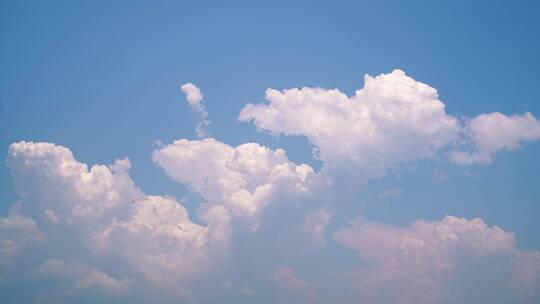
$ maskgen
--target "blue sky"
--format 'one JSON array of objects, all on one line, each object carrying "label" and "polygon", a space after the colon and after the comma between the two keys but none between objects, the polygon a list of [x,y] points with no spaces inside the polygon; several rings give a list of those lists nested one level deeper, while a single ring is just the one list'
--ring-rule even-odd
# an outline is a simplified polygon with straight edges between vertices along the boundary
[{"label": "blue sky", "polygon": [[[0,105],[0,158],[7,159],[10,144],[21,141],[48,142],[69,148],[77,160],[89,164],[112,164],[118,158],[129,157],[132,166],[129,175],[146,194],[174,197],[183,203],[194,222],[205,222],[196,216],[205,196],[189,187],[187,182],[160,168],[152,158],[154,152],[178,139],[197,140],[194,130],[196,120],[179,86],[190,81],[202,91],[210,125],[207,129],[211,137],[233,147],[251,141],[273,149],[284,148],[291,163],[311,165],[318,173],[325,160],[313,158],[309,136],[271,135],[272,129],[258,131],[252,122],[238,122],[239,112],[249,103],[265,103],[265,90],[308,87],[335,88],[352,97],[364,84],[364,73],[374,76],[400,69],[415,80],[437,89],[439,98],[446,106],[446,114],[465,120],[484,113],[499,112],[509,116],[529,111],[537,118],[540,114],[540,93],[537,89],[540,66],[540,26],[537,16],[539,4],[532,1],[454,1],[450,2],[400,1],[361,1],[339,2],[275,1],[270,3],[185,1],[167,2],[124,1],[81,3],[71,1],[0,3]],[[341,207],[328,207],[334,214],[330,227],[336,231],[358,216],[371,221],[407,227],[415,220],[439,221],[447,214],[470,219],[480,216],[489,226],[496,225],[516,236],[518,250],[540,251],[540,222],[536,219],[540,209],[540,142],[531,139],[519,149],[497,153],[489,165],[460,166],[441,158],[410,161],[400,172],[348,185],[352,199]],[[0,214],[6,217],[13,203],[18,200],[11,171],[6,167],[0,171]],[[327,259],[343,254],[333,244]]]}]

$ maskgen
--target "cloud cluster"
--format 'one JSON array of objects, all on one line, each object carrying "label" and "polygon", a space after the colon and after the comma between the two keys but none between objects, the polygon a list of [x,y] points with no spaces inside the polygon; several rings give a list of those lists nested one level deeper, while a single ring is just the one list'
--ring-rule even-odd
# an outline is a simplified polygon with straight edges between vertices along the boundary
[{"label": "cloud cluster", "polygon": [[[498,281],[490,283],[506,290],[505,300],[517,299],[520,292],[509,290],[506,285],[520,278],[523,269],[517,269],[514,263],[521,264],[530,255],[536,255],[540,253],[525,253],[516,249],[514,236],[495,226],[490,228],[479,218],[468,220],[447,215],[442,221],[430,222],[419,220],[404,228],[361,220],[354,220],[349,227],[336,232],[335,238],[340,244],[353,249],[364,258],[374,263],[373,268],[358,274],[352,284],[361,296],[370,302],[381,303],[387,302],[398,303],[450,303],[456,300],[466,301],[466,298],[459,299],[460,295],[453,288],[460,285],[465,271],[466,277],[486,275],[486,269],[476,273],[482,266],[489,265],[490,271],[498,270],[507,274]],[[491,290],[484,290],[479,286],[470,296],[481,295],[485,300]],[[478,279],[485,280],[486,276]]]},{"label": "cloud cluster", "polygon": [[253,121],[258,128],[275,133],[306,136],[315,148],[316,156],[322,160],[327,170],[354,170],[365,176],[382,176],[390,169],[398,165],[419,159],[432,157],[434,152],[457,139],[459,132],[459,124],[455,118],[446,114],[444,105],[438,98],[436,90],[409,77],[402,70],[396,70],[391,73],[373,77],[366,75],[364,88],[357,91],[351,98],[336,89],[328,90],[317,88],[288,89],[281,92],[270,88],[266,93],[267,105],[257,105],[249,104],[240,112],[239,121]]},{"label": "cloud cluster", "polygon": [[[75,283],[74,288],[101,287],[108,290],[126,290],[136,278],[139,285],[149,284],[174,287],[175,292],[184,293],[189,281],[201,274],[215,261],[214,257],[224,251],[229,233],[228,228],[229,216],[228,211],[218,206],[206,209],[202,216],[208,225],[204,226],[191,222],[186,209],[173,199],[145,194],[137,187],[128,175],[130,164],[128,159],[118,160],[111,166],[96,165],[88,168],[86,164],[78,162],[67,148],[46,143],[19,142],[10,146],[7,164],[11,171],[19,201],[11,208],[10,215],[0,220],[3,229],[1,238],[2,248],[2,272],[6,278],[24,271],[12,257],[17,251],[22,252],[20,259],[45,259],[44,264],[36,267],[42,275],[60,276],[68,275]],[[111,269],[121,277],[116,277],[102,269]],[[22,248],[27,243],[38,243],[34,247]],[[74,267],[80,264],[88,264],[83,267]],[[112,262],[119,266],[112,268]],[[37,246],[38,250],[28,250]]]},{"label": "cloud cluster", "polygon": [[436,89],[415,80],[399,69],[392,72],[374,77],[366,75],[364,79],[364,88],[357,90],[351,98],[336,89],[328,90],[320,88],[297,88],[280,91],[272,89],[266,91],[267,104],[249,104],[242,109],[238,117],[239,121],[252,121],[259,129],[279,134],[305,136],[313,146],[315,156],[324,162],[323,170],[334,171],[346,171],[366,178],[381,177],[397,167],[419,160],[437,157],[437,152],[444,152],[459,145],[464,141],[475,146],[477,152],[451,152],[451,159],[458,164],[488,163],[494,153],[504,148],[510,149],[519,147],[520,141],[531,141],[540,139],[540,122],[529,113],[519,116],[509,117],[499,113],[484,114],[470,120],[466,126],[455,117],[446,113],[444,103],[440,101]]},{"label": "cloud cluster", "polygon": [[281,191],[307,192],[309,187],[309,178],[313,173],[313,169],[305,164],[297,165],[289,161],[283,149],[272,150],[255,143],[247,143],[237,147],[233,147],[212,139],[188,141],[183,139],[174,142],[155,151],[153,155],[154,161],[174,180],[188,185],[208,202],[225,206],[236,216],[246,218],[254,218],[264,206],[270,203],[274,192]]},{"label": "cloud cluster", "polygon": [[[11,172],[17,199],[6,216],[0,218],[0,297],[20,302],[110,302],[291,303],[477,303],[535,303],[540,297],[540,252],[518,250],[514,235],[496,226],[489,226],[480,218],[469,220],[449,215],[438,221],[417,220],[405,228],[374,222],[347,212],[333,213],[351,199],[359,182],[382,177],[403,166],[418,160],[440,158],[462,165],[489,164],[497,152],[519,148],[523,143],[540,139],[540,122],[531,114],[508,116],[498,113],[483,114],[471,119],[459,119],[447,113],[434,88],[416,81],[400,70],[374,77],[365,76],[365,86],[350,97],[336,90],[309,88],[267,91],[268,104],[248,105],[239,113],[240,121],[253,121],[258,128],[266,131],[308,137],[324,167],[317,173],[309,165],[292,163],[283,149],[272,149],[256,143],[246,143],[235,147],[211,138],[195,140],[181,139],[158,147],[153,153],[152,160],[169,177],[197,194],[201,201],[196,214],[190,214],[174,197],[146,194],[129,176],[130,159],[118,159],[111,165],[87,165],[77,160],[69,149],[49,143],[18,142],[10,146],[6,163]],[[181,87],[191,108],[199,115],[197,135],[207,137],[202,128],[208,123],[202,92],[189,82]],[[402,187],[393,187],[383,193],[382,197],[399,199]],[[340,185],[344,172],[352,184]],[[19,292],[20,286],[28,286],[28,292]]]}]

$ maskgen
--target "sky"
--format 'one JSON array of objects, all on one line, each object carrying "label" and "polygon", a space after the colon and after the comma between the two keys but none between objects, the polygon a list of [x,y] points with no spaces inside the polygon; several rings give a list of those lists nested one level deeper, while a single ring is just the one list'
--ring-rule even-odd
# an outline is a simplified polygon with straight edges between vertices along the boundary
[{"label": "sky", "polygon": [[6,161],[0,170],[0,298],[2,303],[119,303],[124,302],[203,303],[537,303],[540,299],[540,138],[540,74],[540,24],[537,17],[540,5],[533,1],[271,1],[180,1],[0,2],[0,157]]}]

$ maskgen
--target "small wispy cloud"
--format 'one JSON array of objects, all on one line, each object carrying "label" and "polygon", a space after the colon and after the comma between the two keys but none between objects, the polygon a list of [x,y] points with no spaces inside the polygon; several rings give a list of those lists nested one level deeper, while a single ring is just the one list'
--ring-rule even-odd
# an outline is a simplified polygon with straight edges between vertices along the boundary
[{"label": "small wispy cloud", "polygon": [[204,138],[209,137],[209,133],[203,129],[212,123],[208,119],[208,113],[205,108],[203,104],[203,94],[198,87],[190,82],[181,85],[181,89],[186,95],[186,99],[193,112],[197,115],[197,123],[195,131],[199,138]]}]

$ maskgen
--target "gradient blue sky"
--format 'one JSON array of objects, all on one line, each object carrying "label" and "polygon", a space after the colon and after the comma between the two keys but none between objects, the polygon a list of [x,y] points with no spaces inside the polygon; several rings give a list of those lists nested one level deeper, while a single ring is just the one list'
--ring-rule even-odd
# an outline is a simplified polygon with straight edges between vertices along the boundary
[{"label": "gradient blue sky", "polygon": [[[212,137],[233,146],[248,142],[257,142],[272,148],[284,148],[292,162],[309,164],[318,169],[322,163],[312,157],[310,142],[303,137],[273,136],[256,130],[252,123],[237,122],[238,113],[246,103],[262,103],[266,88],[282,89],[307,86],[339,89],[349,95],[363,86],[363,74],[377,75],[401,68],[415,79],[436,88],[448,114],[459,117],[497,111],[508,115],[528,112],[540,116],[540,34],[539,3],[535,1],[330,1],[326,2],[296,1],[158,1],[1,1],[0,10],[0,159],[6,159],[9,145],[20,140],[50,142],[70,148],[78,160],[90,164],[110,164],[118,157],[129,157],[132,163],[131,177],[147,193],[187,198],[186,207],[192,213],[197,209],[199,197],[168,178],[151,160],[157,141],[167,143],[180,138],[195,139],[195,120],[178,85],[193,81],[205,94],[204,102],[212,124],[207,128]],[[437,220],[448,214],[469,218],[479,217],[516,235],[519,249],[540,250],[540,142],[533,142],[516,151],[499,153],[490,166],[476,165],[464,168],[444,162],[419,162],[411,172],[374,181],[358,197],[357,207],[367,219],[404,226],[416,219]],[[0,172],[0,214],[5,215],[16,198],[12,191],[13,183],[9,171],[4,165]],[[445,172],[448,180],[438,183],[433,181],[433,170]],[[381,195],[387,189],[399,189],[397,197]]]}]

